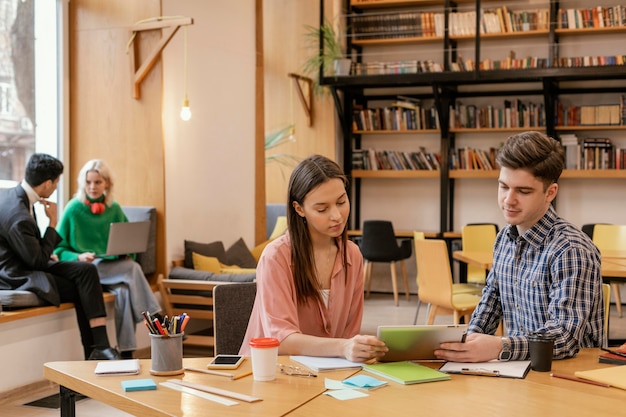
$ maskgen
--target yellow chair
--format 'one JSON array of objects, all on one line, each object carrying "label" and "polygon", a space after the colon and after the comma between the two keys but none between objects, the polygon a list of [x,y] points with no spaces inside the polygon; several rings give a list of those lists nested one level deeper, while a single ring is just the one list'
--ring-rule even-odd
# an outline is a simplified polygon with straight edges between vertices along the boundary
[{"label": "yellow chair", "polygon": [[[497,233],[497,226],[494,224],[468,224],[463,227],[461,232],[462,238],[462,245],[463,251],[492,252]],[[487,270],[474,265],[467,265],[467,282],[472,284],[485,285]]]},{"label": "yellow chair", "polygon": [[604,305],[605,313],[603,326],[604,330],[603,347],[608,347],[608,339],[609,323],[610,301],[611,285],[604,283],[602,284],[603,292]]},{"label": "yellow chair", "polygon": [[[596,224],[593,229],[592,238],[593,242],[598,248],[602,254],[607,251],[622,251],[626,249],[626,225]],[[619,282],[615,281],[611,281],[609,276],[609,279],[614,295],[617,310],[619,317],[622,317],[622,309]]]},{"label": "yellow chair", "polygon": [[[458,283],[453,283],[452,285],[454,294],[466,293],[480,295],[482,290],[482,289],[472,284]],[[425,236],[424,232],[414,231],[413,236],[414,241],[420,240],[424,240]],[[417,324],[417,321],[421,304],[421,301],[418,295],[416,314],[415,312],[414,325]],[[416,274],[416,281],[418,285],[418,294],[419,292],[419,271],[420,270],[416,269],[417,273]],[[430,304],[428,307],[428,311],[430,311]],[[416,263],[416,267],[417,269],[417,261]]]},{"label": "yellow chair", "polygon": [[435,316],[439,314],[453,314],[453,324],[459,324],[461,315],[465,317],[465,323],[469,322],[469,318],[480,300],[479,290],[474,286],[474,292],[458,292],[454,290],[447,247],[445,240],[433,239],[416,239],[414,243],[417,268],[418,297],[420,301],[430,305],[427,324],[433,324]]}]

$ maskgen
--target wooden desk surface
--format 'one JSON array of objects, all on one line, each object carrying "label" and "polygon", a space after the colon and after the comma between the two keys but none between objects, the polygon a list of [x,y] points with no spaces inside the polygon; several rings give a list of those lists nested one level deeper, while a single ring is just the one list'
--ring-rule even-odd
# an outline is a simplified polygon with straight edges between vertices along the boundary
[{"label": "wooden desk surface", "polygon": [[[522,417],[534,416],[541,417],[551,417],[556,415],[584,417],[594,417],[600,415],[622,415],[626,399],[626,391],[616,388],[607,388],[551,377],[549,373],[535,372],[531,370],[525,379],[521,379],[460,375],[450,375],[452,380],[411,385],[403,385],[390,381],[388,386],[368,393],[368,397],[347,401],[338,401],[326,395],[319,396],[290,413],[289,416],[310,417],[325,415],[335,415],[343,417],[410,415],[460,416],[471,415]],[[574,371],[600,368],[613,365],[597,363],[598,349],[585,349],[575,358],[553,362],[552,371],[573,375]]]},{"label": "wooden desk surface", "polygon": [[[453,251],[453,258],[460,261],[486,269],[490,269],[493,261],[493,252],[488,252]],[[620,278],[626,279],[626,258],[610,257],[603,257],[601,266],[603,277]]]},{"label": "wooden desk surface", "polygon": [[[252,375],[236,380],[231,380],[226,377],[190,372],[180,375],[165,377],[152,376],[149,371],[152,362],[148,360],[140,360],[141,368],[140,374],[131,376],[95,376],[94,371],[97,361],[78,361],[52,362],[44,364],[44,375],[47,379],[72,390],[131,414],[141,416],[178,416],[191,417],[212,415],[227,416],[282,416],[325,391],[323,375],[318,378],[290,376],[278,373],[275,380],[270,382],[254,382]],[[237,406],[227,406],[198,397],[160,386],[154,391],[123,392],[119,381],[123,380],[152,378],[157,384],[173,378],[263,398],[263,401],[251,403],[241,401]],[[184,366],[205,369],[211,358],[184,358]],[[355,373],[355,370],[344,370],[322,374],[330,378],[342,380]],[[250,361],[248,357],[235,373],[252,370]],[[287,357],[280,357],[278,363],[293,364]]]}]

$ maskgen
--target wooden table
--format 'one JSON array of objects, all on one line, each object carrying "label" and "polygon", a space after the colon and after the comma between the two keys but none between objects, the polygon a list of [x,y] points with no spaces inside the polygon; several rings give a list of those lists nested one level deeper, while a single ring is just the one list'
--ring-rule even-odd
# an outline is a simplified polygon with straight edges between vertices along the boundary
[{"label": "wooden table", "polygon": [[[486,269],[490,269],[493,261],[493,252],[488,252],[453,251],[453,258],[459,261]],[[603,277],[609,277],[622,278],[626,279],[626,258],[603,256],[601,266]]]},{"label": "wooden table", "polygon": [[[462,375],[450,375],[452,380],[404,386],[391,381],[387,387],[368,392],[369,397],[346,401],[338,401],[326,395],[319,396],[291,412],[288,416],[309,417],[328,415],[345,417],[430,415],[435,416],[492,416],[505,415],[509,417],[552,417],[556,415],[581,417],[612,416],[623,414],[626,400],[626,391],[616,388],[607,388],[551,377],[549,373],[535,372],[531,370],[525,379],[517,379]],[[598,364],[597,358],[600,351],[596,349],[585,349],[575,358],[553,362],[552,370],[572,375],[574,371],[594,369],[612,365]]]},{"label": "wooden table", "polygon": [[[326,415],[349,417],[396,415],[411,415],[419,411],[418,415],[468,415],[505,415],[513,417],[568,415],[580,417],[590,416],[622,415],[626,396],[626,391],[616,388],[607,388],[551,377],[549,373],[530,371],[525,379],[515,379],[461,375],[450,375],[452,380],[404,386],[391,381],[388,386],[368,392],[368,397],[341,402],[324,394],[324,377],[341,380],[356,372],[352,370],[320,373],[317,378],[297,377],[278,374],[276,380],[271,382],[254,382],[251,376],[233,382],[223,377],[188,372],[176,378],[260,397],[263,401],[252,403],[245,402],[229,407],[160,386],[156,391],[122,392],[120,380],[136,378],[152,378],[158,382],[170,379],[166,377],[154,377],[149,374],[150,360],[141,360],[141,375],[98,377],[93,374],[95,362],[84,361],[47,363],[43,372],[47,378],[61,385],[63,390],[75,391],[134,415],[167,416],[281,416],[285,415],[307,417]],[[576,371],[615,366],[598,363],[599,349],[583,349],[576,358],[554,361],[552,371],[572,375]],[[203,367],[211,358],[188,358],[183,361],[186,366]],[[61,408],[61,416],[72,416],[73,409]],[[248,359],[237,372],[249,369]],[[280,363],[290,363],[288,358],[280,357]],[[426,366],[437,367],[441,364],[431,363]]]},{"label": "wooden table", "polygon": [[[312,378],[285,375],[278,372],[275,380],[270,382],[254,382],[252,375],[234,381],[224,377],[192,372],[170,377],[158,377],[150,374],[151,360],[140,360],[141,371],[139,375],[127,376],[95,376],[94,371],[97,361],[78,361],[52,362],[44,364],[44,377],[61,386],[61,417],[75,417],[74,396],[76,392],[131,414],[139,416],[153,416],[157,417],[174,416],[195,417],[212,415],[225,416],[282,416],[325,391],[323,377]],[[122,380],[152,378],[157,384],[173,378],[263,398],[262,401],[251,403],[240,401],[238,405],[228,406],[213,402],[206,399],[160,386],[154,391],[123,392],[120,384]],[[183,362],[184,366],[205,369],[211,358],[185,358]],[[343,370],[334,372],[325,372],[324,376],[335,379],[342,380],[354,374],[357,370]],[[250,361],[248,357],[235,373],[251,371]],[[279,357],[279,363],[297,365],[285,357]]]}]

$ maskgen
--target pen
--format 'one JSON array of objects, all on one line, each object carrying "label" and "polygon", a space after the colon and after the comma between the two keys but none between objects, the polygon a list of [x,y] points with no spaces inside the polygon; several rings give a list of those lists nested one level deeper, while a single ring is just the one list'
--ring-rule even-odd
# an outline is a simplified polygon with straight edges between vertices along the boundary
[{"label": "pen", "polygon": [[550,376],[563,379],[579,382],[605,387],[610,387],[610,385],[608,384],[594,381],[581,378],[574,376],[563,374],[555,373],[551,373]]}]

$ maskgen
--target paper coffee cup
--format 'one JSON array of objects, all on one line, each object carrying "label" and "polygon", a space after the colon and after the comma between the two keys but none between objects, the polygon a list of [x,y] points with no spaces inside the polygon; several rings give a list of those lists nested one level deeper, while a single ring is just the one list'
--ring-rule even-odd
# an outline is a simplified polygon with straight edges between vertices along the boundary
[{"label": "paper coffee cup", "polygon": [[251,352],[253,379],[256,381],[271,381],[275,379],[279,342],[276,338],[252,338],[249,343]]}]

